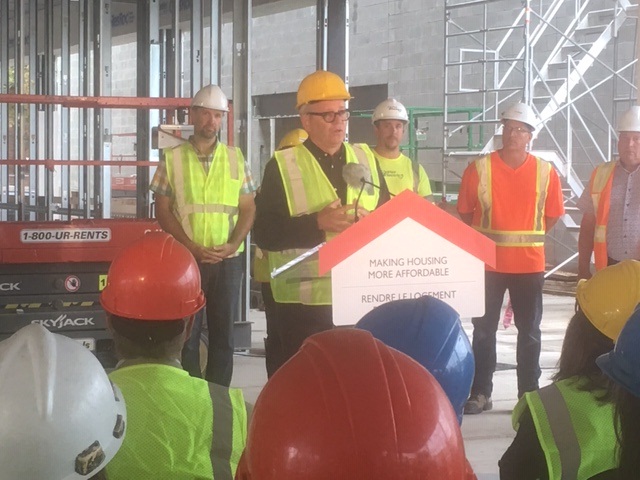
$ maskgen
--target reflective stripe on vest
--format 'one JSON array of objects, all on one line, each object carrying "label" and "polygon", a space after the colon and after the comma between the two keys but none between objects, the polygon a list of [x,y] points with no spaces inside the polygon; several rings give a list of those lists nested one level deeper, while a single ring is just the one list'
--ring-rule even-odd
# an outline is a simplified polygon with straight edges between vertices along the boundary
[{"label": "reflective stripe on vest", "polygon": [[[240,190],[243,180],[240,175],[244,168],[244,160],[236,148],[220,144],[216,147],[208,174],[205,171],[193,148],[188,142],[178,147],[165,151],[168,179],[174,193],[173,212],[188,237],[198,244],[209,247],[226,243],[237,222]],[[237,252],[244,250],[243,242]]]},{"label": "reflective stripe on vest", "polygon": [[600,270],[606,267],[608,263],[608,257],[606,239],[610,205],[610,198],[614,173],[616,162],[609,162],[604,164],[599,165],[594,172],[592,180],[590,183],[590,193],[596,219],[594,234],[594,253],[596,270]]},{"label": "reflective stripe on vest", "polygon": [[[338,198],[335,190],[315,158],[303,144],[295,147],[276,152],[274,157],[279,167],[290,215],[294,217],[318,212]],[[318,257],[315,255],[270,281],[275,301],[282,303],[300,303],[310,305],[331,305],[331,286],[330,273],[320,277],[318,270]],[[376,186],[380,184],[375,158],[369,149],[344,143],[347,163],[359,163],[367,167],[371,173],[371,180]],[[282,251],[268,253],[270,271],[285,264],[306,251],[306,249],[289,249]],[[372,212],[377,205],[379,198],[379,191],[376,187],[369,190],[364,188],[358,205]],[[360,193],[359,189],[347,186],[347,204],[353,204]],[[335,235],[326,233],[327,241]]]},{"label": "reflective stripe on vest", "polygon": [[497,246],[510,247],[540,247],[544,245],[545,232],[544,221],[544,210],[552,166],[547,162],[535,157],[537,167],[536,184],[536,206],[531,230],[510,231],[492,229],[492,191],[491,154],[475,161],[479,179],[478,188],[478,197],[481,214],[480,225],[474,227],[495,242]]},{"label": "reflective stripe on vest", "polygon": [[[212,402],[213,414],[213,438],[210,456],[213,470],[213,480],[233,480],[243,451],[246,444],[247,434],[247,414],[242,391],[239,389],[227,388],[209,382],[209,391]],[[229,462],[220,460],[229,458]]]},{"label": "reflective stripe on vest", "polygon": [[[419,193],[420,175],[420,166],[417,161],[413,161],[407,156],[401,153],[400,156],[395,159],[389,159],[378,154],[375,150],[371,150],[367,144],[355,144],[355,145],[364,147],[372,152],[384,173],[389,164],[388,161],[404,166],[406,161],[410,167],[408,174],[412,177],[411,188],[414,193]],[[398,194],[406,188],[408,188],[403,176],[399,182],[392,178],[385,177],[389,191],[394,194]],[[402,167],[402,175],[407,171]],[[398,183],[403,184],[398,191]]]},{"label": "reflective stripe on vest", "polygon": [[597,395],[601,395],[603,391],[591,392],[580,390],[581,381],[578,376],[551,384],[537,391],[526,393],[514,410],[513,417],[515,425],[527,405],[532,415],[537,435],[546,458],[550,480],[573,479],[588,479],[602,472],[618,467],[615,452],[617,443],[614,424],[614,407],[612,403],[602,403],[597,400]]},{"label": "reflective stripe on vest", "polygon": [[414,193],[418,193],[420,177],[420,167],[418,162],[413,160],[409,159],[411,161],[413,176],[413,191]]},{"label": "reflective stripe on vest", "polygon": [[268,251],[256,247],[253,258],[253,279],[258,282],[269,282],[270,280],[269,264],[268,259]]}]

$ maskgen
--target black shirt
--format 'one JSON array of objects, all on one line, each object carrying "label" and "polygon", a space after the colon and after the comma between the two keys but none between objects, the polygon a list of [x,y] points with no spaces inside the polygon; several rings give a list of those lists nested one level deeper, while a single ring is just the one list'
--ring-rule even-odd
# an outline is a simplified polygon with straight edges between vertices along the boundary
[{"label": "black shirt", "polygon": [[[325,232],[319,229],[317,225],[317,213],[294,217],[290,216],[286,196],[277,162],[272,158],[266,165],[260,190],[256,197],[256,218],[254,226],[254,237],[258,246],[266,250],[277,251],[293,248],[312,248],[325,240]],[[343,205],[346,204],[347,185],[342,176],[342,170],[346,162],[346,154],[344,144],[333,156],[324,152],[308,138],[303,144],[313,155],[334,188]],[[387,186],[379,166],[376,160],[376,165],[381,185],[378,206],[386,202],[389,198]]]}]

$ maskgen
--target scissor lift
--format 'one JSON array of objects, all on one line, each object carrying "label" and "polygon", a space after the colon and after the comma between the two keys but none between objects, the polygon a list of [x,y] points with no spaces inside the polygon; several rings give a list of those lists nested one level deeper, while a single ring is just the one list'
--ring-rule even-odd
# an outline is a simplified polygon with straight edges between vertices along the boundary
[{"label": "scissor lift", "polygon": [[22,327],[30,323],[40,323],[53,332],[64,334],[81,342],[96,354],[105,367],[115,366],[113,343],[106,327],[106,316],[99,303],[99,294],[106,284],[107,274],[110,262],[123,247],[150,231],[161,230],[156,221],[147,219],[143,220],[101,219],[83,220],[65,222],[0,222],[0,318],[0,340],[6,338]]}]

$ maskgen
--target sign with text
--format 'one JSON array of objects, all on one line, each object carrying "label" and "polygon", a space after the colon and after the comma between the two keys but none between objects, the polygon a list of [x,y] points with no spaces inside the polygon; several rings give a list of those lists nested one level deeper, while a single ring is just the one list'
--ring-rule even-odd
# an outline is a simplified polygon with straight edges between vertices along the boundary
[{"label": "sign with text", "polygon": [[333,320],[335,325],[353,325],[369,311],[381,304],[396,300],[430,295],[440,299],[453,307],[463,317],[484,315],[484,263],[408,217],[389,231],[385,232],[332,270]]},{"label": "sign with text", "polygon": [[404,192],[326,244],[320,251],[321,272],[331,270],[332,284],[333,321],[335,325],[353,325],[372,309],[386,302],[430,295],[442,300],[457,310],[462,317],[482,316],[484,312],[484,279],[485,263],[493,266],[495,259],[495,244],[490,240],[456,218],[411,192]]}]

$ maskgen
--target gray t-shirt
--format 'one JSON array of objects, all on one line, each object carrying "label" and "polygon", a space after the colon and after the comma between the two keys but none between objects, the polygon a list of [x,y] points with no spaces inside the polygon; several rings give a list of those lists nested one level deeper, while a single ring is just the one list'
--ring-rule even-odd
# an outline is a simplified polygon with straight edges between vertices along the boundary
[{"label": "gray t-shirt", "polygon": [[[610,204],[609,218],[607,226],[607,251],[610,258],[619,261],[627,259],[633,259],[640,260],[640,167],[633,172],[627,172],[618,161],[614,170]],[[577,204],[578,208],[584,213],[594,213],[594,209],[588,188],[586,187]]]}]

